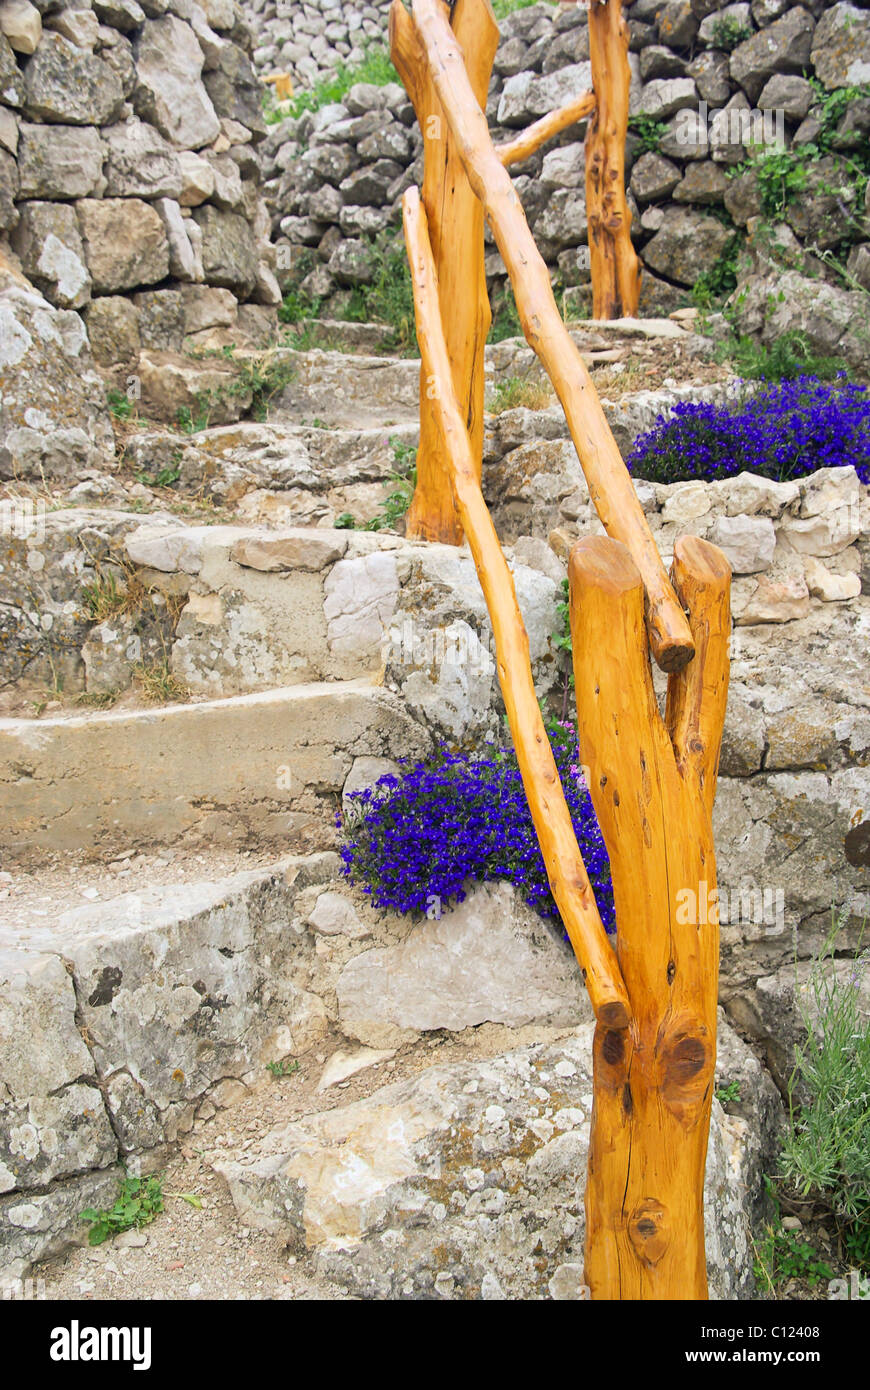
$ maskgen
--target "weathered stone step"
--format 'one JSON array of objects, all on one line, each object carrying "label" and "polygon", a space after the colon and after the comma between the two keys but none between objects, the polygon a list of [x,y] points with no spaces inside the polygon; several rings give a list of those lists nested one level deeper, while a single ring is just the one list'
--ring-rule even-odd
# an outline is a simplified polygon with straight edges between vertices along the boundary
[{"label": "weathered stone step", "polygon": [[[559,1041],[510,1050],[492,1058],[431,1067],[412,1079],[393,1083],[348,1106],[312,1114],[268,1134],[236,1160],[213,1153],[212,1164],[226,1178],[242,1224],[263,1228],[286,1242],[297,1256],[311,1256],[316,1270],[365,1299],[581,1298],[585,1227],[584,1204],[592,1099],[592,1025],[587,1023]],[[754,1294],[752,1233],[781,1104],[772,1082],[748,1049],[723,1021],[719,1047],[719,1079],[738,1082],[747,1117],[728,1116],[714,1100],[705,1189],[705,1226],[711,1297],[724,1300]]]},{"label": "weathered stone step", "polygon": [[134,846],[177,843],[243,843],[249,838],[287,848],[319,848],[334,842],[331,818],[356,757],[424,754],[428,737],[393,694],[362,681],[303,685],[196,704],[63,717],[0,720],[0,847],[12,857],[84,846],[103,856]]}]

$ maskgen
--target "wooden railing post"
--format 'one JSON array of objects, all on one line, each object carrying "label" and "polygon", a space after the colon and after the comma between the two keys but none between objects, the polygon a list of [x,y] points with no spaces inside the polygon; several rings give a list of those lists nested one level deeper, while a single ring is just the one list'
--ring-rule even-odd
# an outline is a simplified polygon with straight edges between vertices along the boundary
[{"label": "wooden railing post", "polygon": [[714,1073],[718,966],[718,917],[715,907],[716,876],[711,817],[728,680],[730,570],[721,550],[689,536],[676,542],[673,584],[688,610],[697,655],[689,666],[670,676],[665,721],[659,715],[647,654],[643,584],[630,553],[618,541],[596,536],[576,543],[569,561],[571,623],[581,760],[589,767],[590,792],[609,855],[616,908],[618,961],[631,1003],[632,1023],[626,1030],[597,1024],[593,1049],[594,1099],[587,1188],[586,1279],[594,1299],[704,1299],[707,1295],[703,1221],[703,1186]]},{"label": "wooden railing post", "polygon": [[622,12],[622,0],[592,0],[589,9],[590,58],[596,106],[590,120],[586,143],[586,203],[594,318],[605,319],[637,316],[641,274],[640,262],[632,244],[630,234],[631,218],[625,190],[625,145],[628,125],[630,74],[628,59],[628,31]]},{"label": "wooden railing post", "polygon": [[[642,575],[646,593],[646,617],[652,651],[661,669],[673,671],[690,661],[694,650],[687,622],[668,579],[632,483],[579,350],[564,325],[554,297],[547,267],[537,248],[509,174],[492,141],[487,122],[441,0],[413,0],[413,25],[398,0],[394,0],[391,21],[393,35],[403,32],[414,36],[417,72],[424,63],[471,187],[481,204],[508,272],[526,338],[548,372],[563,408],[593,502],[608,533],[624,541],[629,548]],[[447,293],[442,286],[442,314]]]},{"label": "wooden railing post", "polygon": [[[392,58],[414,105],[424,144],[423,198],[441,290],[441,315],[452,368],[453,386],[465,420],[478,478],[482,468],[484,413],[484,349],[491,321],[484,266],[484,227],[482,206],[471,188],[451,130],[434,87],[411,19],[400,0],[395,0],[390,11],[390,37]],[[420,440],[417,457],[417,484],[406,522],[407,536],[460,545],[463,531],[454,510],[446,475],[442,441],[435,419],[434,391],[438,385],[428,380],[421,364],[420,405]],[[470,84],[479,107],[485,108],[491,71],[500,33],[488,0],[457,0],[451,12],[445,4],[441,8],[463,50]]]}]

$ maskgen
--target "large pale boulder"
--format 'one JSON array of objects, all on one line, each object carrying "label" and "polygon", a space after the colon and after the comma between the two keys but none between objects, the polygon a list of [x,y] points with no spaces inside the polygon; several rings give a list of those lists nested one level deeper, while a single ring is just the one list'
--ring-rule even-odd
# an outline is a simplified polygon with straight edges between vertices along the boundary
[{"label": "large pale boulder", "polygon": [[[515,1049],[493,1058],[432,1067],[410,1080],[393,1083],[355,1104],[314,1114],[269,1134],[236,1162],[217,1155],[211,1161],[227,1182],[241,1220],[281,1236],[297,1254],[312,1254],[317,1270],[365,1299],[547,1299],[567,1286],[581,1297],[580,1280],[568,1277],[582,1263],[585,1233],[584,1198],[592,1100],[591,1024],[585,1024],[557,1043]],[[714,1100],[705,1194],[708,1268],[712,1298],[746,1298],[754,1293],[752,1229],[779,1103],[769,1079],[739,1040],[723,1025],[724,1054],[748,1091],[751,1118],[725,1114]]]},{"label": "large pale boulder", "polygon": [[846,2],[827,6],[818,23],[813,38],[811,57],[817,76],[827,89],[859,86],[870,82],[870,15],[866,9]]},{"label": "large pale boulder", "polygon": [[151,125],[134,118],[105,129],[102,133],[105,140],[107,157],[105,167],[106,197],[136,197],[150,199],[159,197],[178,198],[182,187],[182,177],[177,152]]},{"label": "large pale boulder", "polygon": [[20,220],[13,238],[13,245],[24,271],[53,304],[61,308],[82,308],[90,299],[91,279],[86,265],[84,249],[74,208],[67,204],[35,201],[20,204]]},{"label": "large pale boulder", "polygon": [[476,885],[460,905],[433,903],[433,918],[416,926],[401,944],[373,949],[353,958],[344,969],[337,985],[340,1025],[347,1034],[374,1046],[394,1046],[412,1040],[418,1033],[441,1029],[460,1031],[489,1021],[519,1027],[529,1023],[569,1023],[590,1017],[588,1001],[577,964],[569,948],[549,931],[540,917],[525,905],[509,883]]}]

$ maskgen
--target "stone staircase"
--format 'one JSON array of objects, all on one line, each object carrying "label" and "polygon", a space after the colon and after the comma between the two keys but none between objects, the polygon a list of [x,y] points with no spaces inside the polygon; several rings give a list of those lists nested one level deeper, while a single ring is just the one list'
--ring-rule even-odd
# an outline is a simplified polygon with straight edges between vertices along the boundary
[{"label": "stone staircase", "polygon": [[[113,1297],[112,1273],[77,1251],[45,1264],[82,1241],[81,1209],[112,1203],[119,1157],[143,1172],[184,1162],[188,1179],[214,1195],[216,1238],[233,1250],[239,1227],[299,1262],[291,1286],[368,1297],[578,1297],[583,1232],[582,1196],[591,1091],[588,1005],[568,949],[503,885],[484,885],[439,920],[416,923],[377,911],[340,876],[334,818],[344,795],[441,740],[477,742],[503,718],[487,616],[468,550],[409,541],[393,529],[369,530],[416,439],[417,362],[319,349],[295,354],[294,376],[263,422],[242,420],[184,435],[143,421],[124,426],[118,471],[52,479],[34,530],[4,545],[0,717],[0,1025],[14,1043],[0,1146],[0,1265],[13,1280],[35,1267],[65,1296],[76,1269]],[[560,409],[545,402],[488,416],[483,484],[515,575],[539,693],[560,707],[562,675],[550,637],[571,537],[598,527]],[[832,801],[818,789],[808,810],[777,700],[753,704],[753,672],[770,660],[769,641],[747,626],[737,666],[735,720],[727,736],[720,801],[725,871],[739,874],[748,847],[732,830],[751,824],[748,853],[765,855],[785,797],[796,835]],[[743,1079],[745,1103],[715,1112],[708,1179],[712,1289],[719,1298],[751,1292],[751,1223],[780,1102],[762,1067],[723,1021],[720,1079]],[[586,325],[579,330],[623,448],[671,400],[726,390],[725,374],[700,363],[696,378],[668,386],[656,353],[692,352],[683,328]],[[857,750],[861,726],[850,693],[864,609],[853,611],[809,677],[820,729],[834,706]],[[709,527],[733,512],[731,492],[717,492],[708,518],[685,488],[637,487],[664,555],[681,530]],[[487,350],[494,405],[500,383],[537,380],[529,351],[519,339]],[[201,1287],[213,1296],[261,1296],[217,1246]],[[769,485],[758,508],[770,530],[789,527],[801,497]],[[849,799],[855,775],[840,738],[826,765],[835,796]],[[759,944],[768,969],[790,956],[791,938]],[[820,643],[825,614],[807,614],[800,641]],[[275,1081],[265,1067],[299,1062],[300,1084]],[[781,644],[784,686],[796,673],[793,635]],[[730,964],[737,991],[756,968],[741,957]],[[765,768],[795,782],[775,801]],[[817,897],[830,890],[830,870],[820,859]],[[173,1256],[156,1224],[151,1249]]]}]

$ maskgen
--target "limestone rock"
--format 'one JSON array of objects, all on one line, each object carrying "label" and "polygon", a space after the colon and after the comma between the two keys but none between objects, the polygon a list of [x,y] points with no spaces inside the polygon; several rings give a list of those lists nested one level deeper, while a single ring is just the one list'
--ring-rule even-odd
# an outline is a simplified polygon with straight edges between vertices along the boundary
[{"label": "limestone rock", "polygon": [[169,274],[169,249],[163,223],[157,211],[147,203],[135,197],[97,200],[85,199],[76,204],[88,268],[95,292],[109,293],[138,286],[157,283]]},{"label": "limestone rock", "polygon": [[581,92],[591,89],[591,68],[589,62],[582,62],[541,77],[533,72],[522,72],[506,80],[499,102],[497,118],[499,126],[521,126],[561,106]]},{"label": "limestone rock", "polygon": [[818,77],[829,91],[838,88],[857,86],[870,82],[870,16],[867,11],[851,3],[836,3],[827,7],[820,18],[813,37],[811,57]]},{"label": "limestone rock", "polygon": [[0,1193],[40,1188],[56,1178],[114,1162],[117,1146],[97,1083],[94,1061],[78,1030],[76,1019],[77,1002],[72,982],[58,956],[5,950],[0,951],[0,1034],[3,1038],[3,1103],[0,1109]]},{"label": "limestone rock", "polygon": [[744,90],[751,101],[756,101],[767,79],[774,74],[801,74],[809,65],[815,27],[815,22],[805,8],[796,5],[784,15],[737,46],[731,56],[731,76]]},{"label": "limestone rock", "polygon": [[118,117],[123,103],[123,91],[118,77],[109,65],[96,56],[75,47],[59,34],[46,32],[27,66],[24,76],[24,109],[29,118],[35,116],[47,121],[76,126],[100,126],[109,124]]},{"label": "limestone rock", "polygon": [[134,305],[126,296],[100,296],[90,304],[86,318],[89,337],[95,360],[102,367],[119,367],[133,372],[138,364],[140,350],[139,317]]},{"label": "limestone rock", "polygon": [[692,209],[668,208],[661,228],[643,249],[643,261],[655,271],[683,285],[692,285],[703,271],[712,267],[724,249],[730,237],[728,229],[715,219]]},{"label": "limestone rock", "polygon": [[[242,1161],[217,1160],[241,1219],[283,1237],[297,1253],[312,1251],[318,1270],[362,1298],[545,1298],[569,1284],[563,1269],[582,1264],[585,1185],[591,1099],[591,1023],[555,1044],[516,1049],[491,1059],[433,1067],[411,1080],[395,1083],[352,1105],[315,1114],[270,1134]],[[714,1101],[705,1196],[708,1265],[713,1298],[747,1297],[753,1292],[752,1253],[753,1197],[769,1154],[778,1101],[747,1049],[734,1037],[733,1046],[763,1116],[761,1132],[738,1116],[725,1116]]]},{"label": "limestone rock", "polygon": [[202,262],[205,278],[208,283],[232,290],[239,298],[246,298],[256,286],[258,273],[258,258],[253,232],[246,218],[234,212],[221,211],[209,204],[194,209],[194,218],[202,232]]},{"label": "limestone rock", "polygon": [[772,562],[776,545],[776,534],[773,523],[768,517],[737,516],[719,518],[707,538],[723,550],[735,574],[747,574],[766,570]]},{"label": "limestone rock", "polygon": [[440,1029],[459,1031],[489,1021],[516,1027],[532,1022],[571,1023],[588,1015],[588,1006],[573,955],[553,938],[537,915],[525,906],[509,883],[475,886],[463,902],[452,908],[445,904],[440,918],[417,925],[401,945],[373,949],[353,958],[344,969],[337,984],[340,1024],[345,1033],[373,1046],[399,1046],[421,1032]]},{"label": "limestone rock", "polygon": [[42,22],[39,10],[26,0],[3,0],[0,4],[0,31],[14,51],[29,56],[35,52],[42,35]]},{"label": "limestone rock", "polygon": [[105,147],[97,130],[52,125],[39,125],[22,122],[19,129],[18,161],[21,198],[46,199],[72,199],[94,195],[101,196],[104,186],[102,173]]},{"label": "limestone rock", "polygon": [[347,538],[339,532],[333,534],[301,529],[296,532],[291,531],[275,536],[262,536],[238,541],[231,551],[232,559],[238,564],[264,572],[299,570],[317,573],[330,566],[343,555],[347,547]]},{"label": "limestone rock", "polygon": [[[54,309],[37,291],[8,272],[0,255],[0,369],[4,373],[0,419],[0,475],[40,477],[50,451],[63,444],[67,457],[66,468],[77,465],[67,446],[72,422],[90,455],[91,467],[114,455],[114,443],[102,385],[93,367],[84,325],[75,311]],[[28,450],[26,460],[17,456],[16,438],[24,428],[34,432],[35,451]]]},{"label": "limestone rock", "polygon": [[192,29],[174,14],[145,22],[135,44],[137,79],[134,102],[137,113],[155,126],[178,149],[196,150],[211,143],[220,133],[220,122],[201,78],[203,55]]},{"label": "limestone rock", "polygon": [[106,144],[107,156],[105,168],[107,197],[138,197],[151,200],[160,197],[177,198],[181,191],[181,173],[176,151],[153,127],[133,117],[126,122],[110,127],[102,132]]},{"label": "limestone rock", "polygon": [[82,308],[90,298],[91,279],[85,264],[85,254],[74,209],[69,205],[51,202],[26,202],[20,205],[21,217],[13,239],[13,245],[25,272],[53,304],[61,308]]}]

